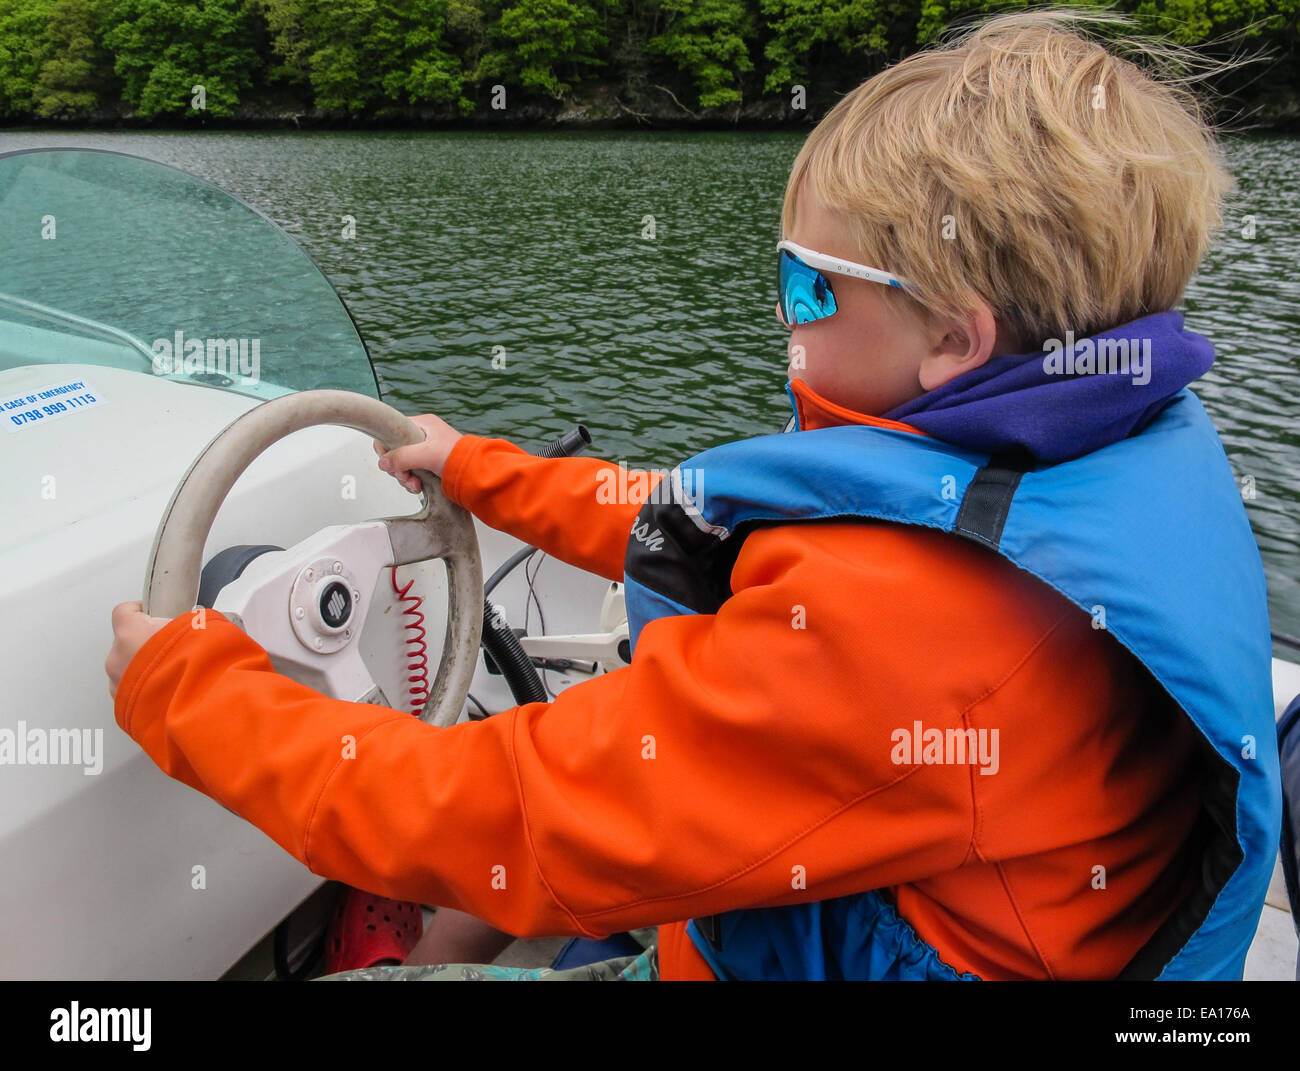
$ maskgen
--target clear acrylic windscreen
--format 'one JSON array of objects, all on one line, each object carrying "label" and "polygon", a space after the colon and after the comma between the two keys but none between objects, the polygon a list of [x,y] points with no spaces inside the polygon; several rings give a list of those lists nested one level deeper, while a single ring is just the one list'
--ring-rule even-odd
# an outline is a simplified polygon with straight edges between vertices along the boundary
[{"label": "clear acrylic windscreen", "polygon": [[0,155],[0,370],[23,365],[88,363],[187,380],[264,398],[310,389],[341,389],[379,397],[366,349],[341,299],[305,251],[267,218],[216,186],[169,166],[132,156],[91,150],[44,150]]}]

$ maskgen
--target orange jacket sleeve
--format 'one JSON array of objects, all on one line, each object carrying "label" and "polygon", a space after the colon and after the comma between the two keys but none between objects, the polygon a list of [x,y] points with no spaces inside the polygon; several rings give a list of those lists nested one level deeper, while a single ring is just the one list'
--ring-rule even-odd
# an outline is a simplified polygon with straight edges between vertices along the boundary
[{"label": "orange jacket sleeve", "polygon": [[513,536],[579,568],[611,580],[621,580],[630,528],[650,491],[661,480],[661,473],[628,469],[591,457],[539,458],[502,439],[465,435],[454,447],[441,474],[445,493],[489,526]]}]

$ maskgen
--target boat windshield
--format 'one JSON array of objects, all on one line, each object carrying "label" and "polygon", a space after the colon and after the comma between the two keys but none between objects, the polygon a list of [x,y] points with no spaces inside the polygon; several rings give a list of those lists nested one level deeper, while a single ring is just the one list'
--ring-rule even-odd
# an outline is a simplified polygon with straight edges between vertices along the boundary
[{"label": "boat windshield", "polygon": [[115,152],[63,149],[21,151],[0,156],[0,370],[32,364],[96,364],[166,377],[268,398],[303,390],[330,388],[380,396],[366,349],[342,300],[305,251],[269,219],[220,188],[168,165]]}]

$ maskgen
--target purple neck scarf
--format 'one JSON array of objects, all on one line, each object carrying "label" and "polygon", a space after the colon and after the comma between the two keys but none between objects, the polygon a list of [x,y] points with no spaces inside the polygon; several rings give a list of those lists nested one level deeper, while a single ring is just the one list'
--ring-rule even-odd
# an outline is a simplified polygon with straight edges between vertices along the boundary
[{"label": "purple neck scarf", "polygon": [[1182,388],[1208,371],[1214,358],[1213,346],[1206,338],[1184,329],[1182,315],[1174,311],[1147,316],[1086,338],[1055,340],[1036,353],[992,357],[986,364],[883,415],[888,419],[901,421],[955,445],[989,453],[1020,447],[1029,451],[1037,461],[1050,464],[1081,456],[1140,431]]}]

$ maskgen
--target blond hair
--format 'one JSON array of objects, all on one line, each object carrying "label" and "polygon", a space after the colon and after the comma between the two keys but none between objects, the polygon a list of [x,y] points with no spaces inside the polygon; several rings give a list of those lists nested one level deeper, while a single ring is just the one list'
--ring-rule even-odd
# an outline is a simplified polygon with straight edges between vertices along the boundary
[{"label": "blond hair", "polygon": [[911,296],[887,290],[918,316],[960,318],[981,298],[1026,351],[1048,338],[1090,334],[1175,306],[1221,223],[1222,200],[1233,185],[1213,131],[1177,68],[1187,69],[1190,53],[1171,45],[1135,42],[1154,63],[1140,66],[1075,31],[1079,23],[1127,29],[1131,22],[1117,14],[1051,9],[996,16],[931,50],[919,52],[865,82],[837,102],[806,140],[792,167],[781,219],[786,236],[793,230],[796,197],[804,179],[824,206],[843,215],[863,262],[902,276],[915,286]]}]

